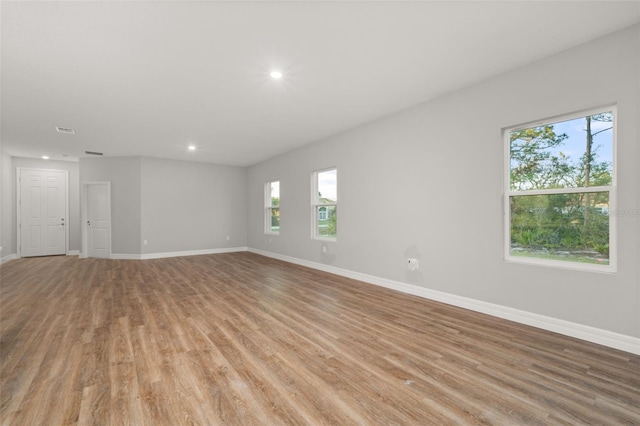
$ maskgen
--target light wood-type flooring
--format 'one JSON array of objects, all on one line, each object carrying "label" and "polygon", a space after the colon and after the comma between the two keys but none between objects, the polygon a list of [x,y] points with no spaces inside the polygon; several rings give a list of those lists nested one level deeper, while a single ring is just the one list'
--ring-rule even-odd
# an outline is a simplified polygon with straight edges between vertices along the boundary
[{"label": "light wood-type flooring", "polygon": [[52,257],[14,260],[1,265],[1,369],[0,420],[3,425],[186,425],[307,425],[573,424],[640,424],[640,357],[635,355],[306,268],[245,252],[141,261]]}]

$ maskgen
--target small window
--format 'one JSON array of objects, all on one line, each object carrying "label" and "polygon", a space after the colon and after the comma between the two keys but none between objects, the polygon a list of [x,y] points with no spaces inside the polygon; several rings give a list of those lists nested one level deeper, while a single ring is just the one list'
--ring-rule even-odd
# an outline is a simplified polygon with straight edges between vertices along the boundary
[{"label": "small window", "polygon": [[313,230],[312,234],[314,238],[325,239],[336,239],[337,235],[337,168],[313,172],[312,188]]},{"label": "small window", "polygon": [[603,271],[615,271],[615,215],[609,213],[615,210],[615,107],[589,112],[561,117],[506,130],[505,135],[506,154],[505,223],[505,258],[509,260]]},{"label": "small window", "polygon": [[265,233],[270,234],[278,234],[280,229],[280,181],[273,181],[271,182],[267,182],[265,186]]}]

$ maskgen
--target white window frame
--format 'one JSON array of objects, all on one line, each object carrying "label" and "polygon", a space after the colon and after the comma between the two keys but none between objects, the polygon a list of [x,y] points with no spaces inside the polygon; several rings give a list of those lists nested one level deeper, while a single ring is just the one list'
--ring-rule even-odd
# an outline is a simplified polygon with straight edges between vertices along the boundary
[{"label": "white window frame", "polygon": [[336,170],[336,190],[337,188],[337,179],[338,171],[336,166],[323,169],[314,171],[312,174],[311,185],[311,210],[312,238],[315,239],[329,241],[337,241],[337,229],[336,232],[336,237],[331,237],[318,234],[319,222],[319,208],[324,207],[333,207],[337,210],[338,201],[336,199],[335,203],[321,203],[318,194],[319,190],[318,183],[318,177],[320,173]]},{"label": "white window frame", "polygon": [[273,180],[265,183],[264,190],[264,201],[265,209],[264,226],[264,230],[265,234],[275,235],[279,235],[279,229],[276,231],[273,230],[271,224],[271,220],[273,213],[273,209],[280,210],[280,203],[277,207],[272,205],[271,189],[272,184],[277,182],[280,186],[280,180]]},{"label": "white window frame", "polygon": [[[504,195],[503,205],[504,227],[504,258],[506,262],[528,264],[595,272],[612,273],[617,272],[617,225],[616,214],[609,214],[609,265],[604,265],[520,256],[514,256],[510,255],[511,233],[511,220],[510,197],[515,196],[524,196],[579,193],[609,192],[609,212],[616,212],[617,201],[616,197],[617,179],[617,106],[612,104],[607,106],[585,110],[574,113],[556,116],[542,120],[538,120],[503,129],[504,149]],[[610,111],[613,117],[612,130],[612,180],[610,186],[600,186],[572,188],[514,191],[510,190],[510,132],[523,129],[562,122]]]}]

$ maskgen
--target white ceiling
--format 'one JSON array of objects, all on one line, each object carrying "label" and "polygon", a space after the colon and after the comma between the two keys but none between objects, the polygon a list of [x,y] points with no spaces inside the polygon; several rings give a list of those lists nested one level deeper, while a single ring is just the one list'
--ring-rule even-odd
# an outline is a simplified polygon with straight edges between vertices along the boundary
[{"label": "white ceiling", "polygon": [[[45,153],[53,159],[78,159],[86,150],[103,152],[107,156],[150,156],[244,166],[252,164],[512,69],[576,45],[640,22],[640,1],[494,2],[427,1],[209,2],[200,1],[152,2],[1,2],[1,63],[2,151],[14,156],[39,157]],[[268,76],[272,68],[281,69],[285,77],[277,82]],[[74,128],[76,135],[57,134],[55,126]],[[197,152],[186,152],[189,142],[198,146]]]}]

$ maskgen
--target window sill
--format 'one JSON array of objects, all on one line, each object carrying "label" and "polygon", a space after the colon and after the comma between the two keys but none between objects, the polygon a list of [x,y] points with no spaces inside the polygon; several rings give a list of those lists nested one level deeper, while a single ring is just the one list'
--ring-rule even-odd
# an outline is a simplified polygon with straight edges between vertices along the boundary
[{"label": "window sill", "polygon": [[504,261],[508,263],[539,266],[546,267],[565,269],[584,272],[592,272],[608,274],[615,274],[617,271],[615,265],[605,265],[564,261],[558,260],[544,259],[540,259],[528,257],[512,256],[505,256]]}]

